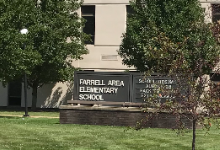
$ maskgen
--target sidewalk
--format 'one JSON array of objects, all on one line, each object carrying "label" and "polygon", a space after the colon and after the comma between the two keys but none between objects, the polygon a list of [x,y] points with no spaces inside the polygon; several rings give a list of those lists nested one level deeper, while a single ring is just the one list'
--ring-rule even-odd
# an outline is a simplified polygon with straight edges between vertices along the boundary
[{"label": "sidewalk", "polygon": [[[4,114],[0,114],[0,117],[23,117],[23,115],[10,115]],[[31,118],[60,118],[58,117],[44,116],[43,116],[28,116]]]}]

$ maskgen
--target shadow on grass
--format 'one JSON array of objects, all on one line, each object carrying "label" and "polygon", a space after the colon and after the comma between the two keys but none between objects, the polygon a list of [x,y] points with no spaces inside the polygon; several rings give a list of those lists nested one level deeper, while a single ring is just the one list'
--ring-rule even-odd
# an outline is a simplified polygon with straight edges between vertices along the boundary
[{"label": "shadow on grass", "polygon": [[[16,106],[0,106],[0,112],[10,111],[8,112],[12,111],[13,113],[15,111],[20,112],[24,112],[25,108],[26,107]],[[36,110],[34,111],[30,108],[32,107],[28,107],[28,112],[59,112],[59,108],[36,108]]]}]

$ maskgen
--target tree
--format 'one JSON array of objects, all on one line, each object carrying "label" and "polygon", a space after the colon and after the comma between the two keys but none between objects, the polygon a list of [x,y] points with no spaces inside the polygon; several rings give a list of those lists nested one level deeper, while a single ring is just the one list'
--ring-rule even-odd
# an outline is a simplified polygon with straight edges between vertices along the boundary
[{"label": "tree", "polygon": [[[203,28],[199,27],[204,24],[204,16],[203,9],[201,8],[198,0],[184,0],[186,1],[177,0],[179,1],[171,0],[158,1],[154,0],[153,1],[147,0],[136,0],[131,2],[131,6],[133,10],[132,14],[128,15],[127,28],[125,35],[123,33],[123,39],[120,47],[119,54],[123,59],[123,64],[130,66],[135,66],[138,70],[142,71],[151,70],[158,72],[157,68],[154,67],[160,66],[159,62],[158,57],[154,56],[155,53],[151,53],[153,49],[156,53],[160,46],[156,44],[158,44],[156,39],[159,34],[164,33],[172,42],[176,43],[185,41],[187,37],[190,37],[182,50],[184,50],[184,54],[187,58],[188,62],[190,62],[191,66],[194,66],[196,58],[192,58],[191,53],[193,50],[193,53],[200,53],[202,48],[203,55],[207,54],[207,50],[211,52],[214,49],[207,47],[211,45],[216,41],[214,41],[211,33],[209,32],[204,33]],[[199,42],[197,42],[198,38],[203,39],[208,41],[205,46],[197,48],[193,47]],[[211,69],[206,68],[208,73]],[[213,55],[216,53],[209,53],[209,55]]]},{"label": "tree", "polygon": [[[85,47],[85,40],[88,40],[88,36],[81,31],[84,23],[76,12],[80,7],[82,3],[81,1],[69,0],[36,0],[32,1],[26,0],[5,0],[0,2],[0,39],[2,39],[0,42],[0,79],[4,82],[8,82],[14,79],[19,78],[25,73],[28,75],[28,85],[33,88],[32,97],[32,108],[35,109],[37,100],[37,88],[45,84],[73,80],[73,74],[74,68],[71,64],[72,59],[81,59],[83,54],[89,53]],[[21,35],[20,31],[25,26],[30,32],[26,35]]]},{"label": "tree", "polygon": [[[118,53],[123,59],[123,63],[129,66],[134,66],[139,70],[148,74],[155,73],[160,73],[165,75],[174,79],[175,83],[175,88],[170,89],[166,89],[166,86],[159,84],[155,85],[154,94],[152,97],[145,100],[150,106],[155,108],[157,112],[168,111],[172,114],[176,115],[179,120],[178,125],[180,128],[184,125],[181,121],[181,116],[187,116],[192,122],[193,133],[192,144],[192,150],[195,150],[196,128],[196,124],[201,121],[205,126],[204,117],[213,118],[219,111],[220,103],[216,97],[214,91],[210,90],[213,86],[208,76],[212,71],[219,59],[220,49],[215,35],[218,33],[219,25],[206,24],[204,21],[204,14],[198,0],[166,0],[162,1],[154,0],[137,0],[130,3],[133,9],[133,13],[128,16],[127,29],[125,34],[123,34],[123,39]],[[161,103],[161,95],[170,95],[171,93],[173,97],[167,98],[165,102]]]}]

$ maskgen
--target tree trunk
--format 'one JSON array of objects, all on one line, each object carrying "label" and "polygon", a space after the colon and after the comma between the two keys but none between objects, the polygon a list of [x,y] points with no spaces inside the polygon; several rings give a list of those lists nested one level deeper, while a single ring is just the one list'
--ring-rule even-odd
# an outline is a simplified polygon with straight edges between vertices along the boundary
[{"label": "tree trunk", "polygon": [[34,83],[33,82],[32,91],[32,108],[31,106],[32,110],[32,111],[36,111],[37,99],[37,92],[38,84]]},{"label": "tree trunk", "polygon": [[193,118],[193,133],[192,146],[192,150],[195,150],[195,146],[196,134],[196,125],[197,119]]}]

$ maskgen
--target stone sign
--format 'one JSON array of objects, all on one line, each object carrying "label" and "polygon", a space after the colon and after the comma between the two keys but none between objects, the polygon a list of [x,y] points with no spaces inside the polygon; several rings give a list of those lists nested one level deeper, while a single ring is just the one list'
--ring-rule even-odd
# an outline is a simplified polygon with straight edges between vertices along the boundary
[{"label": "stone sign", "polygon": [[[174,90],[176,89],[177,85],[174,80],[170,77],[158,75],[147,76],[143,76],[143,74],[139,73],[123,72],[119,73],[111,72],[97,72],[79,71],[75,73],[74,82],[74,100],[101,101],[125,102],[143,103],[147,98],[156,97],[160,102],[164,102],[168,99],[178,99],[175,97]],[[186,85],[183,85],[183,90],[187,90]],[[184,94],[184,91],[181,91],[182,95]],[[159,89],[162,87],[163,91]],[[180,83],[184,83],[185,79],[184,81]]]},{"label": "stone sign", "polygon": [[75,83],[74,87],[75,90],[74,95],[74,99],[80,100],[101,101],[116,101],[125,102],[130,100],[129,93],[130,82],[130,77],[129,75],[115,74],[93,73],[89,73],[85,74],[84,72],[78,72],[75,77]]},{"label": "stone sign", "polygon": [[[168,77],[156,76],[148,76],[134,75],[133,80],[133,101],[136,102],[144,102],[145,99],[153,97],[156,97],[162,102],[166,101],[166,99],[170,99],[175,98],[175,94],[174,96],[171,91],[175,88],[175,84],[174,80]],[[164,93],[162,91],[161,93],[160,88],[167,92]]]}]

